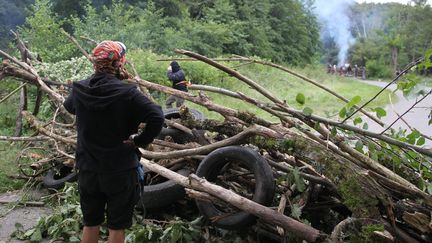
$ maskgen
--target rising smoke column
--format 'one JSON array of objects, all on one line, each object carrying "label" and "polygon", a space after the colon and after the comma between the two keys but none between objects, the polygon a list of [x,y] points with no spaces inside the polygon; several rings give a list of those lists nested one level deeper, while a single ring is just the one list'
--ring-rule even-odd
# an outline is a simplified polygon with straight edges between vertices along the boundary
[{"label": "rising smoke column", "polygon": [[354,41],[354,39],[350,31],[351,23],[348,17],[349,7],[355,2],[352,0],[316,0],[314,6],[315,6],[314,11],[317,16],[319,21],[321,25],[321,40],[323,40],[330,37],[334,39],[339,49],[338,58],[338,65],[343,65],[346,61],[349,48]]}]

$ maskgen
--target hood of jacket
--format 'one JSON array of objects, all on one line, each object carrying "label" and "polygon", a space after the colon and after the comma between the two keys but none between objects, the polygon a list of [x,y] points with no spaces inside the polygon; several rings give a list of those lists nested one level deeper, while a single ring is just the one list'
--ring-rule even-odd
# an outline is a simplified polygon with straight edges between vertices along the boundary
[{"label": "hood of jacket", "polygon": [[171,69],[172,67],[172,72],[174,72],[174,73],[179,71],[181,69],[179,64],[175,61],[173,61],[170,63]]},{"label": "hood of jacket", "polygon": [[103,73],[97,73],[92,75],[89,79],[78,82],[73,82],[73,89],[74,97],[87,109],[96,111],[103,110],[115,101],[128,95],[130,90],[136,88],[136,86],[132,84],[128,84],[124,83],[111,74]]}]

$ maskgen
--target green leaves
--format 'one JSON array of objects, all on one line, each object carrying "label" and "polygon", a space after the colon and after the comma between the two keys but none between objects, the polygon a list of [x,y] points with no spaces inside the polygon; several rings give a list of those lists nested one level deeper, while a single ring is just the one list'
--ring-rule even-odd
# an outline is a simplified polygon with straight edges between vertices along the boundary
[{"label": "green leaves", "polygon": [[363,122],[362,118],[360,117],[356,117],[353,122],[354,125],[357,125]]},{"label": "green leaves", "polygon": [[296,167],[293,171],[294,181],[296,185],[297,190],[301,192],[303,192],[306,188],[306,187],[305,183],[303,179],[300,175],[299,172],[300,172],[298,168]]},{"label": "green leaves", "polygon": [[355,149],[360,152],[363,153],[364,153],[363,148],[364,146],[361,140],[358,140],[355,145]]},{"label": "green leaves", "polygon": [[355,106],[363,99],[359,96],[354,96],[339,112],[339,117],[343,119],[344,118],[350,116],[355,110]]},{"label": "green leaves", "polygon": [[311,116],[313,112],[313,110],[309,107],[305,107],[303,110],[303,114],[306,116]]},{"label": "green leaves", "polygon": [[337,131],[336,127],[333,127],[331,130],[331,136],[335,137],[337,135]]},{"label": "green leaves", "polygon": [[379,107],[376,107],[378,108],[372,109],[376,112],[376,116],[380,119],[388,114],[386,112],[383,108]]},{"label": "green leaves", "polygon": [[410,144],[420,146],[424,145],[426,141],[425,142],[425,138],[421,135],[419,131],[415,130],[414,130],[404,138],[400,139],[403,141],[405,141]]},{"label": "green leaves", "polygon": [[432,194],[432,183],[428,183],[427,186],[427,191],[431,196]]},{"label": "green leaves", "polygon": [[188,221],[183,221],[176,217],[175,220],[171,221],[168,227],[166,227],[161,236],[160,239],[161,242],[169,242],[173,243],[180,242],[192,242],[196,241],[199,237],[200,236],[200,232],[196,229],[191,226]]},{"label": "green leaves", "polygon": [[31,236],[30,241],[31,242],[41,242],[42,240],[42,234],[40,229],[38,228],[36,228]]},{"label": "green leaves", "polygon": [[[305,96],[303,95],[305,94],[299,93],[298,93],[296,97],[296,102],[300,104],[300,105],[304,105],[306,100]],[[311,116],[313,112],[313,109],[309,107],[305,107],[303,110],[303,114],[306,116]]]},{"label": "green leaves", "polygon": [[361,101],[361,97],[360,96],[356,96],[354,97],[347,103],[346,107],[350,108],[356,105]]},{"label": "green leaves", "polygon": [[415,74],[409,73],[411,74],[407,74],[403,77],[406,79],[406,82],[398,82],[397,85],[397,89],[402,91],[405,97],[410,95],[414,89],[414,87],[418,84],[420,80],[418,78]]},{"label": "green leaves", "polygon": [[302,208],[299,204],[293,203],[295,204],[291,204],[291,215],[293,218],[300,219],[302,212]]},{"label": "green leaves", "polygon": [[296,97],[297,104],[298,103],[302,105],[306,104],[305,103],[305,98],[304,94],[300,93],[298,93]]},{"label": "green leaves", "polygon": [[59,194],[64,200],[62,205],[55,209],[53,213],[47,216],[40,218],[35,227],[24,232],[17,225],[17,230],[14,234],[16,238],[24,240],[30,240],[30,242],[42,242],[42,235],[49,235],[50,239],[54,240],[61,239],[67,239],[68,242],[79,242],[80,240],[77,236],[79,237],[82,226],[82,216],[79,201],[78,191],[75,184],[71,184],[67,183],[64,189]]},{"label": "green leaves", "polygon": [[339,112],[339,117],[341,118],[345,118],[347,115],[347,111],[346,107],[343,107]]},{"label": "green leaves", "polygon": [[420,137],[417,141],[416,144],[417,146],[421,146],[425,144],[425,138],[424,137]]}]

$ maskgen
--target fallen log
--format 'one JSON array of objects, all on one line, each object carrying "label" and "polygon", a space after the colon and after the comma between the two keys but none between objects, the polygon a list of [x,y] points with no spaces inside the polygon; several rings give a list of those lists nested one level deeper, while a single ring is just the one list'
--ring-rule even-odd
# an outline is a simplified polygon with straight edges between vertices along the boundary
[{"label": "fallen log", "polygon": [[[280,213],[246,198],[240,196],[231,191],[217,185],[211,183],[204,179],[192,174],[188,177],[183,176],[150,161],[142,158],[140,163],[146,168],[167,178],[187,188],[190,188],[198,191],[205,192],[211,195],[229,203],[240,209],[253,214],[263,220],[271,224],[279,225],[287,231],[297,236],[298,238],[313,242],[326,236],[323,233],[316,229],[284,215]],[[147,153],[143,149],[141,153]]]}]

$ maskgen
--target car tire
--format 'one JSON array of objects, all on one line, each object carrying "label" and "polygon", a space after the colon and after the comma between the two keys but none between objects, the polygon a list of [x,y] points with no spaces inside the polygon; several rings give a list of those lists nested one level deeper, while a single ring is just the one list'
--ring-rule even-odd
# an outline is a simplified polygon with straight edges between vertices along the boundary
[{"label": "car tire", "polygon": [[[180,118],[180,115],[179,108],[170,108],[163,111],[165,119],[176,119]],[[201,121],[205,119],[205,118],[204,114],[200,111],[195,109],[189,109],[189,112],[193,115],[196,120],[200,120]]]},{"label": "car tire", "polygon": [[162,128],[161,132],[159,134],[156,138],[161,140],[165,140],[165,137],[170,136],[174,142],[179,144],[183,144],[194,141],[195,140],[194,136],[191,135],[183,131],[179,130],[175,128]]},{"label": "car tire", "polygon": [[[51,189],[57,190],[62,188],[65,184],[67,182],[73,182],[77,181],[77,174],[72,167],[67,167],[69,166],[61,165],[58,170],[52,169],[49,170],[46,175],[43,179],[43,183],[46,188]],[[59,173],[56,172],[58,171]]]},{"label": "car tire", "polygon": [[[241,164],[254,174],[255,182],[255,187],[252,200],[265,206],[269,206],[273,202],[275,184],[272,169],[264,158],[257,152],[251,148],[239,146],[230,146],[226,147],[220,148],[208,154],[200,164],[196,172],[199,177],[204,177],[210,182],[214,181],[221,170],[228,162],[236,162]],[[232,213],[228,215],[217,208],[210,202],[196,200],[197,207],[202,215],[209,219],[212,224],[218,227],[226,229],[241,229],[254,224],[256,220],[255,216],[249,213],[241,211]],[[218,219],[216,221],[211,219]]]},{"label": "car tire", "polygon": [[[185,196],[185,192],[184,188],[180,185],[171,180],[167,180],[167,181],[160,183],[152,185],[144,185],[141,192],[141,197],[138,202],[136,206],[137,209],[142,209],[144,205],[145,209],[161,208],[166,207],[170,205],[176,201],[181,199]],[[184,176],[188,176],[191,172],[191,171],[187,169],[181,169],[176,172]]]}]

